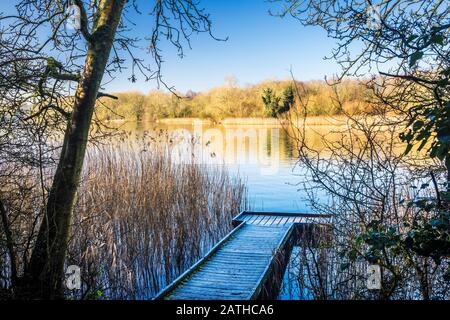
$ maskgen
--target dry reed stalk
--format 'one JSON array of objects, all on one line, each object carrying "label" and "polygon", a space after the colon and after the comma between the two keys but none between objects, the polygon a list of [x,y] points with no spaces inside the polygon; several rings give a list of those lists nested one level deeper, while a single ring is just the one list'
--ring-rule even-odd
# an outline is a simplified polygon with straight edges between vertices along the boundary
[{"label": "dry reed stalk", "polygon": [[245,186],[238,177],[232,177],[223,169],[199,165],[190,160],[180,163],[174,160],[168,148],[150,144],[141,150],[133,147],[123,145],[119,147],[105,146],[90,150],[87,157],[73,223],[73,233],[70,249],[69,264],[77,264],[81,266],[83,278],[82,298],[97,298],[102,295],[114,299],[144,299],[152,297],[155,293],[185,270],[231,229],[231,217],[245,205]]}]

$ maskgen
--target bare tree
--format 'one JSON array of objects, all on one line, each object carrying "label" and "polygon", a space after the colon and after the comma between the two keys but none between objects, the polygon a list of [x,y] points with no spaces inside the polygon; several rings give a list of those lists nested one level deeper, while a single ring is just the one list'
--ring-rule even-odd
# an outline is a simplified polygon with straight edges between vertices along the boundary
[{"label": "bare tree", "polygon": [[447,171],[447,186],[450,179],[450,126],[448,122],[450,106],[449,96],[450,84],[450,43],[449,39],[450,29],[449,5],[447,1],[437,0],[398,1],[388,0],[373,1],[341,0],[322,1],[318,0],[274,0],[282,3],[283,8],[273,14],[281,16],[290,15],[306,26],[321,26],[330,37],[336,40],[337,45],[329,58],[335,60],[343,69],[337,80],[347,76],[363,76],[373,75],[373,79],[368,84],[373,90],[386,111],[394,111],[403,115],[410,127],[401,138],[408,144],[407,153],[411,150],[415,142],[419,142],[419,149],[426,146],[429,156],[444,161]]},{"label": "bare tree", "polygon": [[[132,10],[140,12],[136,1],[114,0],[72,1],[79,14],[79,31],[68,28],[67,22],[71,17],[68,9],[69,1],[39,0],[20,0],[15,7],[15,13],[0,15],[0,70],[1,114],[2,128],[0,132],[2,160],[9,161],[23,160],[42,167],[44,155],[48,155],[49,161],[58,163],[50,189],[42,188],[45,209],[38,212],[36,220],[37,237],[30,240],[31,254],[24,256],[22,276],[13,270],[14,284],[21,295],[44,298],[61,298],[63,269],[67,249],[71,218],[97,99],[102,97],[116,98],[100,91],[105,72],[110,77],[123,70],[124,61],[131,60],[131,81],[142,75],[146,80],[156,79],[165,85],[161,78],[162,55],[159,44],[162,39],[167,40],[174,45],[182,57],[184,45],[190,45],[191,34],[202,32],[211,34],[211,20],[195,0],[155,0],[152,14],[155,20],[153,30],[149,30],[150,40],[149,50],[153,58],[153,65],[138,57],[140,40],[130,36],[129,30],[134,24],[127,19],[127,14]],[[8,207],[5,203],[8,199],[2,199],[1,208],[4,229],[7,235],[11,232]],[[59,138],[58,131],[63,133],[63,141],[58,158],[53,157],[54,151],[60,145],[50,142],[50,137]],[[14,249],[10,251],[12,261],[16,260]],[[36,134],[26,135],[29,130],[34,130]]]},{"label": "bare tree", "polygon": [[[298,129],[294,134],[299,144],[300,161],[308,169],[303,179],[313,207],[320,212],[334,213],[332,246],[313,252],[307,245],[303,255],[306,272],[299,275],[304,283],[315,284],[315,290],[321,297],[401,299],[413,299],[448,298],[448,267],[444,261],[450,254],[448,209],[450,202],[448,190],[450,178],[449,72],[450,68],[449,54],[450,44],[449,3],[444,1],[419,1],[296,0],[276,1],[284,6],[273,15],[283,16],[290,15],[306,26],[321,26],[337,44],[330,57],[343,67],[334,84],[334,102],[347,120],[333,137],[325,136],[321,138],[324,148],[320,152],[309,146],[305,130],[308,105],[304,88],[297,86],[298,113],[291,120]],[[371,111],[357,115],[348,114],[343,110],[339,92],[339,82],[347,76],[362,78],[361,82],[369,88],[373,94],[367,102]],[[371,295],[365,286],[365,266],[370,263],[381,264],[383,276],[382,287],[377,296]],[[316,268],[313,263],[324,251],[329,255],[327,268]],[[406,157],[415,148],[423,154]],[[329,201],[319,199],[327,194]],[[330,282],[315,281],[319,278]]]},{"label": "bare tree", "polygon": [[[336,120],[338,125],[325,134],[315,133],[315,146],[319,138],[321,148],[314,147],[309,138],[311,128],[307,131],[307,117],[308,101],[305,89],[300,83],[296,85],[297,102],[300,106],[289,114],[289,122],[295,129],[289,131],[298,143],[299,165],[305,170],[299,170],[300,187],[305,191],[312,209],[320,213],[331,214],[333,218],[329,234],[322,235],[312,243],[306,239],[302,241],[298,253],[293,259],[293,274],[302,292],[309,292],[314,299],[447,299],[449,293],[448,278],[448,267],[445,262],[450,246],[447,238],[449,233],[447,216],[441,212],[448,210],[448,204],[438,204],[435,197],[439,197],[436,175],[429,175],[440,167],[439,160],[417,155],[409,156],[404,154],[404,145],[397,134],[404,127],[401,121],[394,125],[392,118],[387,119],[365,113],[354,115],[344,112],[339,96],[339,85],[335,85],[335,104],[346,116]],[[382,288],[375,292],[368,290],[366,284],[367,275],[366,269],[369,264],[378,264],[382,271]]]}]

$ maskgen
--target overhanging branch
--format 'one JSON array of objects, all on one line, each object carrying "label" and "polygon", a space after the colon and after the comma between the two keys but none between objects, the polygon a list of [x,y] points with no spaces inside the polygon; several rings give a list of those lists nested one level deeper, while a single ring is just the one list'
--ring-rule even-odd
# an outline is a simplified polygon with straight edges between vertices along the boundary
[{"label": "overhanging branch", "polygon": [[111,94],[100,92],[98,92],[97,97],[97,99],[102,97],[106,97],[111,99],[118,100],[118,97]]}]

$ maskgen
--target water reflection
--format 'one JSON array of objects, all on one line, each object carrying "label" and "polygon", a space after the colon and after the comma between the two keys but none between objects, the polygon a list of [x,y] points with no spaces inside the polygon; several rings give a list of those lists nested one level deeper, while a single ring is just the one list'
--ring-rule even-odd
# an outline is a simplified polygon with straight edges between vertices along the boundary
[{"label": "water reflection", "polygon": [[[120,128],[133,134],[138,140],[145,135],[153,136],[162,130],[166,131],[169,138],[172,157],[177,161],[183,161],[193,155],[197,163],[212,165],[224,165],[233,173],[238,174],[247,180],[249,204],[252,210],[273,210],[294,212],[309,211],[304,201],[305,197],[298,190],[299,177],[295,175],[302,171],[296,164],[298,157],[296,143],[288,129],[275,125],[266,126],[248,125],[210,125],[197,122],[190,124],[179,124],[175,125],[146,123],[121,123]],[[311,137],[318,133],[311,132]]]},{"label": "water reflection", "polygon": [[[168,134],[172,156],[180,161],[187,161],[192,153],[196,162],[210,165],[225,166],[232,173],[238,174],[246,179],[250,209],[264,211],[309,212],[307,197],[303,187],[305,169],[298,161],[298,151],[294,128],[272,125],[268,126],[246,125],[213,125],[196,122],[189,124],[126,123],[119,127],[129,132],[139,140],[158,133],[161,129]],[[293,273],[288,271],[285,275],[283,290],[280,295],[279,299],[294,299],[299,297],[303,299],[312,299],[311,292],[303,288],[299,288],[297,279],[298,273],[295,268],[298,263],[299,248],[295,248],[289,267],[293,267]],[[344,129],[334,126],[321,125],[308,127],[305,133],[308,145],[317,150],[322,150],[324,141],[331,142],[336,141],[341,137],[340,132]],[[326,201],[326,196],[322,194],[316,194],[320,199]],[[399,145],[398,153],[402,153],[403,147]]]}]

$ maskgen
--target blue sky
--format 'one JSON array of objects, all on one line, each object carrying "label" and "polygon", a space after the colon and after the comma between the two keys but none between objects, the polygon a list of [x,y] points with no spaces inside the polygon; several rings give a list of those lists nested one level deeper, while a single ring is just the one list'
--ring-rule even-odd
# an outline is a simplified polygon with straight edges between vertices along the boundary
[{"label": "blue sky", "polygon": [[[325,55],[329,55],[334,45],[334,41],[328,38],[323,30],[315,27],[304,27],[297,21],[290,17],[282,19],[268,15],[268,9],[276,9],[278,4],[270,3],[264,0],[201,0],[201,4],[211,16],[215,35],[222,38],[229,37],[227,42],[217,42],[205,34],[192,36],[192,50],[186,47],[184,59],[180,59],[173,48],[163,42],[161,46],[165,60],[162,71],[165,82],[183,93],[188,90],[203,91],[223,84],[226,77],[233,76],[239,80],[239,85],[243,86],[269,79],[290,79],[290,67],[297,80],[323,79],[325,75],[335,74],[339,69],[335,62],[323,59]],[[154,1],[144,0],[136,0],[143,14],[130,13],[128,18],[136,24],[129,35],[142,38],[150,36],[154,18],[148,15]],[[117,78],[105,86],[108,91],[138,91],[147,92],[158,87],[155,81],[145,82],[140,76],[135,84],[128,80],[130,72],[126,71],[122,74],[117,74]],[[0,11],[11,12],[12,6],[15,2],[1,2]],[[141,52],[140,58],[151,59],[150,55]],[[144,39],[140,45],[144,46],[148,43]]]},{"label": "blue sky", "polygon": [[[323,79],[325,75],[331,75],[339,71],[338,66],[332,61],[324,61],[324,56],[329,54],[334,44],[333,40],[327,38],[326,33],[318,28],[301,26],[299,22],[289,17],[282,19],[268,15],[268,10],[276,8],[275,4],[269,3],[264,0],[203,0],[201,3],[211,15],[216,36],[222,38],[229,37],[227,42],[217,42],[205,34],[192,37],[192,50],[186,49],[184,58],[180,59],[172,49],[165,45],[162,46],[165,60],[163,67],[163,77],[168,84],[183,92],[188,90],[201,91],[223,84],[225,78],[232,75],[238,79],[240,85],[252,84],[268,79],[290,79],[290,67],[298,80]],[[112,91],[135,90],[146,92],[157,87],[154,82],[139,81],[133,84],[127,81],[128,73],[119,77],[107,87]],[[141,37],[150,34],[152,18],[146,15],[138,16],[132,16],[136,24],[135,31]]]}]

